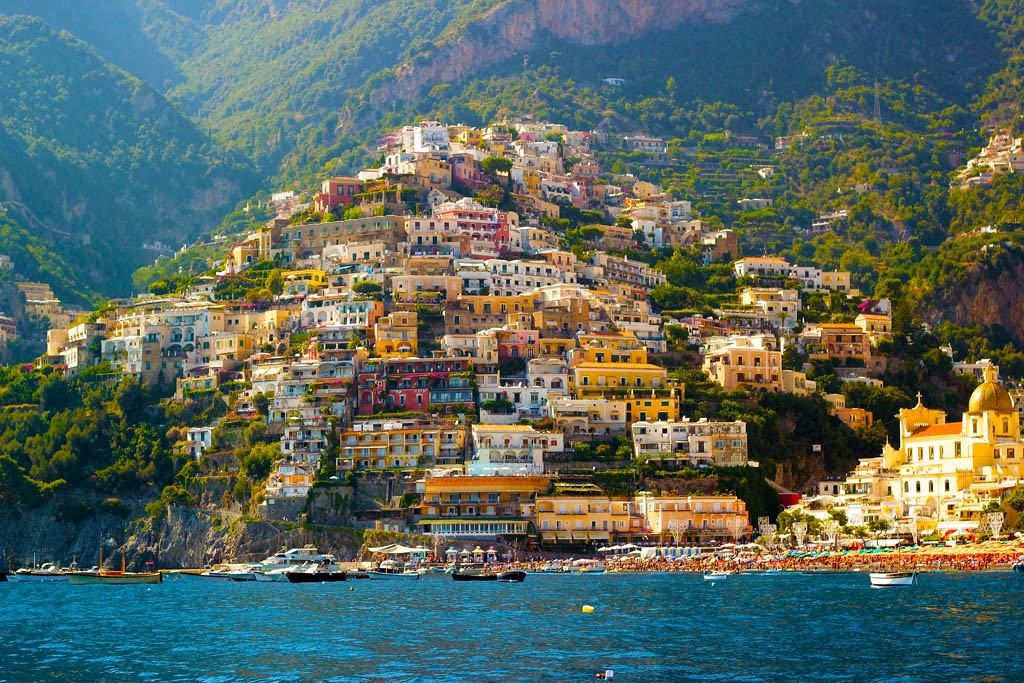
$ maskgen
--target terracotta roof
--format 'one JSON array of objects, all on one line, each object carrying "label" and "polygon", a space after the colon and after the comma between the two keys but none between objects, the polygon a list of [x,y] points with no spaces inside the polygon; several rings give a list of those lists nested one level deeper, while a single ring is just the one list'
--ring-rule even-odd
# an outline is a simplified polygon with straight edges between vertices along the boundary
[{"label": "terracotta roof", "polygon": [[931,438],[940,436],[959,435],[962,430],[962,422],[955,423],[947,423],[928,426],[919,428],[913,431],[910,436],[912,438]]}]

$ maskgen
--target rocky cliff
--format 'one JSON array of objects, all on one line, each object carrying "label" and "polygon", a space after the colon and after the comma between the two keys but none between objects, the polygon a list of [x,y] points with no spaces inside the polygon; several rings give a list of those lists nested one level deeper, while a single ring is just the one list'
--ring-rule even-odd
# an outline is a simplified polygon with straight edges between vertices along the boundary
[{"label": "rocky cliff", "polygon": [[424,88],[443,83],[457,83],[514,55],[549,43],[554,50],[563,45],[604,45],[674,28],[685,23],[706,23],[726,21],[742,10],[757,4],[752,0],[506,0],[463,28],[443,35],[429,46],[428,50],[413,57],[394,71],[394,78],[377,81],[348,111],[348,126],[364,123],[376,116],[379,108],[397,100],[406,100],[417,96]]},{"label": "rocky cliff", "polygon": [[934,304],[925,311],[925,318],[933,325],[945,320],[962,325],[1000,326],[1019,343],[1024,343],[1024,251],[1019,247],[997,248],[981,260],[968,266],[964,274],[950,287],[933,300]]}]

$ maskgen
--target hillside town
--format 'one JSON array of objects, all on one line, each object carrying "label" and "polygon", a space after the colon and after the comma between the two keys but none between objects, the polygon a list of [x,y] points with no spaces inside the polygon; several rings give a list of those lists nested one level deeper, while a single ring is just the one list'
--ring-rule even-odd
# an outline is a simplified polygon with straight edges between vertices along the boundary
[{"label": "hillside town", "polygon": [[[772,483],[789,512],[827,520],[841,513],[853,527],[885,522],[893,533],[945,535],[978,530],[988,506],[1024,480],[1019,398],[1001,385],[997,366],[985,359],[948,361],[981,382],[961,423],[921,404],[899,411],[900,441],[865,456],[843,481],[823,477],[794,492],[781,487],[748,449],[747,423],[684,414],[688,386],[673,371],[684,347],[698,350],[700,370],[721,389],[820,397],[843,428],[859,433],[890,417],[847,405],[844,394],[819,386],[810,375],[815,359],[831,363],[839,382],[881,387],[894,325],[890,300],[864,297],[848,273],[771,255],[741,254],[736,234],[707,221],[656,185],[602,169],[591,147],[598,144],[658,155],[666,143],[649,135],[617,138],[546,123],[508,122],[481,129],[423,121],[377,140],[382,163],[353,177],[330,177],[311,193],[284,191],[269,196],[270,220],[258,230],[233,238],[213,272],[189,276],[184,286],[112,301],[92,315],[53,317],[40,367],[52,365],[74,378],[90,367],[173,389],[173,400],[221,404],[214,420],[183,430],[175,448],[210,470],[231,469],[231,446],[254,421],[262,424],[260,438],[279,449],[256,512],[267,520],[300,520],[315,486],[355,480],[385,482],[383,500],[359,501],[356,517],[379,528],[459,539],[525,538],[548,545],[753,540],[759,532],[738,492],[700,489],[622,492],[600,484],[600,449],[673,472],[750,468]],[[699,263],[722,265],[736,297],[710,310],[658,308],[650,292],[666,282],[666,273],[626,253],[644,247],[684,249]],[[25,292],[31,306],[58,306],[43,286]],[[559,221],[566,215],[593,217],[593,224],[571,232]],[[756,210],[769,200],[749,198],[745,209]]]}]

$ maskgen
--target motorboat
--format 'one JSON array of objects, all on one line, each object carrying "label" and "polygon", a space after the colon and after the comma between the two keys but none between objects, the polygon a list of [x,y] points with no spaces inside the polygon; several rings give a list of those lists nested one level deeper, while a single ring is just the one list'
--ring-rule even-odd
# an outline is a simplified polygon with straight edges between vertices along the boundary
[{"label": "motorboat", "polygon": [[575,560],[567,567],[562,570],[574,573],[602,573],[606,571],[606,564],[600,560],[583,558]]},{"label": "motorboat", "polygon": [[288,582],[286,573],[294,569],[287,566],[267,571],[253,571],[254,580],[258,582]]},{"label": "motorboat", "polygon": [[376,569],[372,569],[367,572],[370,578],[375,580],[420,579],[420,573],[415,569],[407,569],[402,565],[397,564],[392,560],[385,560],[380,563]]},{"label": "motorboat", "polygon": [[729,572],[719,571],[710,572],[703,575],[704,580],[712,581],[721,580],[725,580],[729,576]]},{"label": "motorboat", "polygon": [[871,585],[876,587],[893,586],[913,585],[916,581],[917,572],[872,572],[869,574]]},{"label": "motorboat", "polygon": [[303,569],[285,571],[285,575],[290,583],[320,583],[345,581],[347,578],[347,572],[337,569],[337,566],[326,562],[319,565],[316,565]]},{"label": "motorboat", "polygon": [[8,582],[47,582],[68,581],[68,574],[53,563],[47,562],[40,567],[33,569],[25,568],[19,569],[8,575]]},{"label": "motorboat", "polygon": [[516,583],[520,583],[525,581],[526,573],[527,572],[516,570],[500,572],[497,575],[497,582]]}]

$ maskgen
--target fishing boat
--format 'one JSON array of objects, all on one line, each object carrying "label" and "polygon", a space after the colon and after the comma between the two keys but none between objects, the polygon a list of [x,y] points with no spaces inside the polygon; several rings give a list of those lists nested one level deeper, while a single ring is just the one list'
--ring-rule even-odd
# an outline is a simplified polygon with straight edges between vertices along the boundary
[{"label": "fishing boat", "polygon": [[10,582],[55,582],[68,580],[68,574],[52,563],[48,562],[36,569],[23,568],[9,574],[7,580]]},{"label": "fishing boat", "polygon": [[[116,585],[139,584],[157,584],[162,582],[162,574],[158,572],[126,572],[125,567],[125,558],[122,550],[121,565],[121,571],[106,570],[71,572],[67,574],[67,579],[70,585],[82,585],[101,584]],[[102,566],[102,548],[101,550],[100,568]]]},{"label": "fishing boat", "polygon": [[876,587],[891,586],[911,585],[915,583],[917,574],[916,572],[873,572],[869,573],[871,585]]},{"label": "fishing boat", "polygon": [[411,579],[420,579],[420,573],[414,569],[407,569],[397,564],[392,560],[385,560],[379,564],[376,569],[372,569],[367,572],[370,578],[376,580]]},{"label": "fishing boat", "polygon": [[704,580],[712,581],[721,580],[725,580],[729,576],[729,572],[719,571],[707,573],[703,575]]},{"label": "fishing boat", "polygon": [[512,571],[499,572],[497,575],[497,581],[500,582],[512,583],[525,581],[526,572],[522,571],[514,570]]}]

